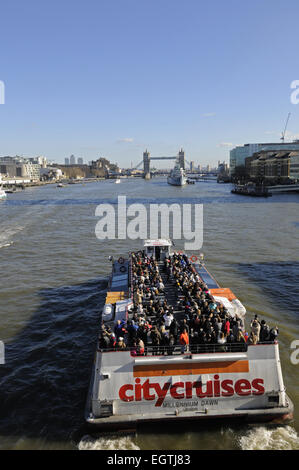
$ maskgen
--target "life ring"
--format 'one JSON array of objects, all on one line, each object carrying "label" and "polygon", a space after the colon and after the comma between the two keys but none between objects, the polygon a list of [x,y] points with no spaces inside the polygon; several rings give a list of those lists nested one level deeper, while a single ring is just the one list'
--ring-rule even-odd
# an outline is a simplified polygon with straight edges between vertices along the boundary
[{"label": "life ring", "polygon": [[194,263],[197,261],[198,261],[198,257],[196,255],[192,255],[190,258],[190,261]]},{"label": "life ring", "polygon": [[125,260],[124,259],[123,257],[119,257],[118,262],[119,264],[123,264]]},{"label": "life ring", "polygon": [[125,266],[121,266],[120,268],[120,272],[126,272],[126,267]]}]

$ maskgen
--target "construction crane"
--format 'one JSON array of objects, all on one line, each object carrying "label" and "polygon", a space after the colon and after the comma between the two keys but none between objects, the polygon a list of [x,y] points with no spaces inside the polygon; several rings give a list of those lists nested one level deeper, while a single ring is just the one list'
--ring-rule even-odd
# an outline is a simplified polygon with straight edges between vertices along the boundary
[{"label": "construction crane", "polygon": [[285,136],[285,135],[287,127],[291,113],[288,113],[288,114],[285,127],[283,132],[282,133],[282,137],[280,139],[284,144]]}]

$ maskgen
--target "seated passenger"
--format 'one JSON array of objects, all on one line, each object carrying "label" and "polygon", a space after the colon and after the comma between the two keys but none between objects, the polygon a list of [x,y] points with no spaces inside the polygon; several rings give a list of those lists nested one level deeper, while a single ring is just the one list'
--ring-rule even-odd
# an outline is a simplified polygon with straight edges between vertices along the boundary
[{"label": "seated passenger", "polygon": [[137,313],[138,315],[142,315],[144,312],[144,310],[142,304],[139,304],[137,308]]},{"label": "seated passenger", "polygon": [[118,338],[124,335],[125,332],[126,334],[125,326],[125,322],[120,320],[117,320],[117,323],[114,328],[114,332],[116,337],[116,340],[120,339]]},{"label": "seated passenger", "polygon": [[110,339],[106,333],[103,334],[101,334],[99,340],[99,345],[100,349],[109,349]]},{"label": "seated passenger", "polygon": [[257,335],[254,334],[252,330],[251,332],[248,339],[248,344],[256,344],[258,343],[258,339]]},{"label": "seated passenger", "polygon": [[156,326],[154,326],[151,331],[150,335],[152,342],[153,347],[154,345],[154,349],[153,353],[157,353],[158,351],[157,347],[160,345],[161,339],[161,335]]},{"label": "seated passenger", "polygon": [[169,334],[168,345],[167,349],[167,353],[168,355],[172,355],[173,353],[174,348],[175,344],[175,339],[173,335],[171,334]]},{"label": "seated passenger", "polygon": [[[251,331],[253,335],[257,338],[257,343],[259,340],[261,326],[259,322],[258,322],[256,318],[251,322]],[[258,315],[254,316],[257,317],[257,316]]]},{"label": "seated passenger", "polygon": [[273,342],[274,341],[277,339],[279,332],[278,328],[276,325],[275,328],[271,328],[270,330],[269,337],[269,341]]},{"label": "seated passenger", "polygon": [[246,340],[242,332],[239,330],[237,334],[236,342],[241,343],[246,343]]},{"label": "seated passenger", "polygon": [[139,355],[143,355],[145,350],[144,342],[143,342],[141,338],[140,338],[138,339],[137,340],[137,354]]},{"label": "seated passenger", "polygon": [[260,342],[265,342],[270,340],[270,329],[268,325],[266,324],[265,320],[262,320],[261,323],[260,338]]},{"label": "seated passenger", "polygon": [[168,329],[169,329],[172,322],[174,318],[170,311],[167,311],[163,316],[163,317],[165,324],[165,328]]},{"label": "seated passenger", "polygon": [[111,348],[114,348],[116,345],[116,336],[114,332],[112,332],[110,328],[108,328],[107,333],[107,335],[109,339],[109,346],[107,347]]},{"label": "seated passenger", "polygon": [[219,344],[224,344],[226,343],[226,339],[224,333],[222,332],[220,332],[217,342]]},{"label": "seated passenger", "polygon": [[130,348],[130,352],[131,356],[137,356],[137,343],[134,341],[131,346]]},{"label": "seated passenger", "polygon": [[225,322],[224,329],[225,334],[227,337],[230,332],[230,323],[228,317]]},{"label": "seated passenger", "polygon": [[227,336],[226,338],[227,342],[228,343],[232,343],[236,342],[236,340],[232,330],[231,330]]},{"label": "seated passenger", "polygon": [[116,345],[117,349],[125,349],[126,347],[126,343],[125,345],[124,339],[123,337],[119,337],[118,340],[117,344]]},{"label": "seated passenger", "polygon": [[188,322],[186,318],[184,318],[180,323],[180,328],[181,334],[184,330],[185,328],[189,336],[189,329]]},{"label": "seated passenger", "polygon": [[135,341],[137,337],[138,325],[135,324],[132,320],[128,320],[127,325],[127,330],[129,337],[129,344],[131,345]]}]

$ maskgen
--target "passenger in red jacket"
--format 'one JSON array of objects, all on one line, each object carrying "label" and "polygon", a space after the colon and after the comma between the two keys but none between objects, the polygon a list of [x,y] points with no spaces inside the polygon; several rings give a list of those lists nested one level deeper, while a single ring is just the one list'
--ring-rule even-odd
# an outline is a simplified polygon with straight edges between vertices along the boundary
[{"label": "passenger in red jacket", "polygon": [[230,323],[228,319],[225,323],[225,336],[228,336],[230,332]]},{"label": "passenger in red jacket", "polygon": [[182,355],[185,351],[188,351],[189,347],[189,336],[185,327],[182,333],[181,333],[179,341],[180,341],[181,347],[181,351]]}]

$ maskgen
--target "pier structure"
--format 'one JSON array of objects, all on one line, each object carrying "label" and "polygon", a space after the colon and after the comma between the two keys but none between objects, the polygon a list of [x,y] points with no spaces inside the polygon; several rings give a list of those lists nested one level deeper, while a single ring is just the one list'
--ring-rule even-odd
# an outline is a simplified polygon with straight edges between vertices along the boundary
[{"label": "pier structure", "polygon": [[268,191],[269,191],[273,194],[278,193],[295,192],[299,192],[299,184],[297,183],[298,184],[279,185],[271,186],[267,186]]}]

